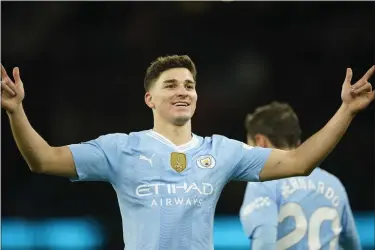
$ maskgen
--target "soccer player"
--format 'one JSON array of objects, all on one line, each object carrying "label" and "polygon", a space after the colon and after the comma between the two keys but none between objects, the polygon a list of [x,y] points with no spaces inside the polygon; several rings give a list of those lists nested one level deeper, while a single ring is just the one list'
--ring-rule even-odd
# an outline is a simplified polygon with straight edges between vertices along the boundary
[{"label": "soccer player", "polygon": [[374,98],[375,94],[368,80],[375,71],[375,67],[371,67],[361,79],[352,85],[351,80],[352,73],[349,68],[342,90],[342,105],[325,127],[294,151],[250,147],[241,142],[218,135],[204,138],[192,133],[191,119],[195,111],[197,99],[196,84],[196,69],[192,60],[187,56],[176,56],[159,57],[148,67],[144,80],[145,93],[144,100],[153,113],[154,120],[153,129],[125,134],[106,134],[88,142],[63,146],[51,146],[32,128],[25,114],[22,104],[24,90],[18,67],[13,69],[14,83],[2,66],[2,106],[7,112],[16,144],[32,171],[52,175],[65,176],[77,181],[105,181],[112,185],[117,194],[123,222],[123,235],[126,249],[163,249],[174,250],[213,249],[213,223],[215,208],[221,191],[226,183],[233,179],[254,182],[309,174],[315,167],[337,144],[357,112],[366,108]]},{"label": "soccer player", "polygon": [[[360,243],[348,198],[344,187],[339,179],[321,168],[317,167],[308,177],[292,177],[283,179],[257,183],[253,182],[248,183],[243,203],[240,212],[241,223],[246,234],[251,240],[251,250],[257,250],[289,249],[314,250],[324,249],[335,250],[340,246],[344,249],[356,250],[361,249]],[[265,148],[275,148],[288,151],[296,149],[300,143],[301,131],[297,115],[287,103],[272,102],[271,104],[257,108],[253,114],[249,114],[244,122],[247,132],[247,143],[252,146],[257,146]]]}]

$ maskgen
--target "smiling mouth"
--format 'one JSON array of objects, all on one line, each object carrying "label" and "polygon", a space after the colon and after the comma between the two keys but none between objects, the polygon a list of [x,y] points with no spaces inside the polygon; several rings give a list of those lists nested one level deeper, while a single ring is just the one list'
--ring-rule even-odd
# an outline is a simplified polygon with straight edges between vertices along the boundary
[{"label": "smiling mouth", "polygon": [[190,105],[188,103],[184,102],[177,102],[172,104],[175,106],[178,107],[187,107]]}]

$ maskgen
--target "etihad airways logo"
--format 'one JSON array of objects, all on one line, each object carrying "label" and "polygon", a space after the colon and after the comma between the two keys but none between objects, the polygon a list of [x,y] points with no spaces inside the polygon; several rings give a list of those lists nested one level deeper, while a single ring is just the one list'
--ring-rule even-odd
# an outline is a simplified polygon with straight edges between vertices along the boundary
[{"label": "etihad airways logo", "polygon": [[207,196],[212,195],[214,191],[213,185],[209,183],[198,183],[194,182],[190,183],[185,182],[178,184],[169,184],[159,183],[140,185],[135,190],[137,196],[140,197],[152,196],[153,198],[150,205],[151,207],[158,206],[201,206],[204,197]]}]

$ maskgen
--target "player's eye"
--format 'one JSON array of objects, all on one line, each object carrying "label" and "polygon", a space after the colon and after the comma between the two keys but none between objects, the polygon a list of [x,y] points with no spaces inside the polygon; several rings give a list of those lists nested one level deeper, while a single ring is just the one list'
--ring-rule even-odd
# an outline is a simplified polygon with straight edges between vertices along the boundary
[{"label": "player's eye", "polygon": [[186,89],[187,88],[190,89],[194,89],[196,87],[193,85],[187,85]]},{"label": "player's eye", "polygon": [[167,85],[166,84],[165,88],[173,88],[173,85],[171,84]]}]

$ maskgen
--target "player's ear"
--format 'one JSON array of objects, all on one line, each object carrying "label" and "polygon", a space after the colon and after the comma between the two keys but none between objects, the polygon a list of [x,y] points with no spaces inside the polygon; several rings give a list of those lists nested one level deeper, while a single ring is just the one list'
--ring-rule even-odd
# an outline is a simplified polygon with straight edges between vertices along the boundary
[{"label": "player's ear", "polygon": [[254,146],[252,147],[256,146],[257,146],[257,145],[254,140],[252,136],[248,135],[247,136],[247,144],[250,146]]},{"label": "player's ear", "polygon": [[146,105],[150,108],[153,109],[155,106],[153,102],[151,93],[149,91],[145,93],[145,97],[144,95]]},{"label": "player's ear", "polygon": [[254,138],[255,140],[255,144],[260,147],[266,148],[268,143],[268,140],[264,135],[260,134],[256,134]]},{"label": "player's ear", "polygon": [[264,147],[267,148],[275,148],[273,144],[267,136],[263,136],[264,138]]}]

